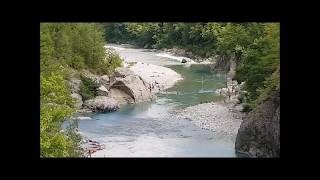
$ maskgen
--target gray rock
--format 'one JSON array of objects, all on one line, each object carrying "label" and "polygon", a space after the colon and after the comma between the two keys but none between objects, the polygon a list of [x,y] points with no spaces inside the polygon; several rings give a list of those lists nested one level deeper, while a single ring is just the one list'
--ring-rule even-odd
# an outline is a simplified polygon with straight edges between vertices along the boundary
[{"label": "gray rock", "polygon": [[75,104],[75,108],[80,109],[81,108],[83,103],[81,95],[77,93],[72,93],[71,96],[72,97],[75,99],[76,103]]},{"label": "gray rock", "polygon": [[103,86],[100,86],[97,90],[98,97],[99,96],[108,96],[109,91],[108,90],[105,86],[101,85]]},{"label": "gray rock", "polygon": [[134,72],[127,68],[117,68],[114,73],[114,76],[117,77],[125,78],[126,76],[135,75]]},{"label": "gray rock", "polygon": [[110,97],[102,96],[98,96],[93,99],[92,99],[85,101],[84,105],[85,107],[90,109],[94,112],[110,112],[115,111],[119,109],[119,105],[117,101],[114,98]]},{"label": "gray rock", "polygon": [[110,83],[110,79],[109,79],[108,75],[104,75],[100,77],[100,84],[104,85],[108,85]]},{"label": "gray rock", "polygon": [[68,82],[69,84],[69,88],[70,86],[71,93],[79,93],[80,90],[81,80],[76,78],[71,78],[69,82]]},{"label": "gray rock", "polygon": [[[132,98],[133,101],[137,103],[138,102],[148,101],[152,99],[152,95],[149,88],[149,84],[144,81],[140,76],[136,75],[130,70],[126,68],[121,68],[116,71],[115,75],[116,77],[112,84],[110,84],[110,90],[112,93],[114,88],[115,89],[122,91],[124,93],[119,93],[115,95],[111,93],[110,94],[111,97],[118,98],[119,94],[121,97],[121,94],[125,94]],[[130,101],[131,100],[127,101],[130,102]]]},{"label": "gray rock", "polygon": [[270,97],[262,103],[260,104],[245,117],[238,131],[235,146],[236,152],[243,154],[246,154],[250,157],[280,157],[280,89],[271,93]]},{"label": "gray rock", "polygon": [[100,76],[94,74],[87,70],[84,70],[82,73],[83,76],[89,79],[90,79],[94,82],[95,82],[96,85],[100,85]]},{"label": "gray rock", "polygon": [[182,63],[187,63],[187,60],[183,58],[181,62]]}]

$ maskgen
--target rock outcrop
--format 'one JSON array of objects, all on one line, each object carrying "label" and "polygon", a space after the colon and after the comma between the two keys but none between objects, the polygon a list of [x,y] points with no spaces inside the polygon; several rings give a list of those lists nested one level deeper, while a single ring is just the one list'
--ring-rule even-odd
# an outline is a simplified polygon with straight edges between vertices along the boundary
[{"label": "rock outcrop", "polygon": [[148,89],[149,84],[144,81],[140,76],[134,74],[130,69],[126,68],[119,68],[114,74],[114,79],[112,83],[110,85],[110,97],[112,97],[121,102],[118,103],[130,103],[134,102],[136,103],[141,102],[148,101],[152,99],[152,92],[151,94],[149,87]]},{"label": "rock outcrop", "polygon": [[89,109],[93,111],[94,112],[110,112],[115,111],[119,109],[119,105],[117,101],[113,98],[111,97],[101,96],[97,96],[93,99],[91,99],[84,102],[84,107]]},{"label": "rock outcrop", "polygon": [[260,104],[245,117],[238,131],[235,146],[236,152],[240,155],[246,154],[244,155],[251,157],[280,157],[280,89],[271,93],[270,97]]},{"label": "rock outcrop", "polygon": [[80,109],[82,108],[82,104],[83,104],[82,98],[79,92],[80,92],[80,90],[81,80],[76,78],[71,78],[69,82],[69,85],[71,93],[71,98],[72,96],[75,100],[75,108]]},{"label": "rock outcrop", "polygon": [[84,70],[82,73],[83,76],[90,79],[98,86],[108,86],[110,82],[110,79],[108,75],[101,75],[103,76],[96,75],[87,70]]},{"label": "rock outcrop", "polygon": [[71,92],[72,93],[76,93],[78,94],[80,90],[81,80],[76,78],[71,78],[69,81],[69,85]]},{"label": "rock outcrop", "polygon": [[100,77],[100,84],[106,86],[107,84],[108,86],[110,82],[110,78],[106,75],[104,75]]},{"label": "rock outcrop", "polygon": [[77,109],[81,109],[82,107],[83,101],[82,100],[82,96],[80,94],[76,93],[72,93],[71,96],[72,97],[75,99],[75,108]]},{"label": "rock outcrop", "polygon": [[101,79],[100,76],[94,74],[87,70],[83,70],[81,74],[85,77],[92,80],[96,85],[101,85],[100,80]]},{"label": "rock outcrop", "polygon": [[96,88],[97,95],[95,98],[88,100],[84,103],[80,94],[80,90],[81,80],[74,77],[69,81],[69,85],[71,90],[71,96],[76,100],[75,106],[79,111],[86,110],[90,110],[94,112],[109,112],[118,110],[120,104],[136,103],[151,100],[153,96],[150,90],[150,85],[143,79],[128,68],[118,68],[111,77],[104,75],[102,76],[96,75],[86,70],[82,71],[81,74],[87,78],[93,80],[98,88]]},{"label": "rock outcrop", "polygon": [[101,85],[103,86],[100,86],[97,90],[98,97],[99,96],[108,96],[109,91],[108,90],[105,86]]}]

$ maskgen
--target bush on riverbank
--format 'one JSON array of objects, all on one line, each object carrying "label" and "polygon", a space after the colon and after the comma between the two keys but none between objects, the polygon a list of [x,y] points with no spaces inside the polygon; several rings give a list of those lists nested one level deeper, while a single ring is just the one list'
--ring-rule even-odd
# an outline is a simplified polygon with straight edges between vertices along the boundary
[{"label": "bush on riverbank", "polygon": [[91,79],[84,76],[80,76],[82,82],[80,86],[80,95],[82,96],[83,100],[83,101],[94,98],[94,97],[98,95],[96,90],[98,87],[96,83],[92,80]]}]

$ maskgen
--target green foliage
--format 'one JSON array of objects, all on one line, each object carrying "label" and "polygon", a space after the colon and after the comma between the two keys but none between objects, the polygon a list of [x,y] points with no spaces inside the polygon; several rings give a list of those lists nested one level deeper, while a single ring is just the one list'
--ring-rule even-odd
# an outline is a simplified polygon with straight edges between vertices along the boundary
[{"label": "green foliage", "polygon": [[251,106],[249,104],[245,103],[244,102],[242,112],[248,112],[252,110]]},{"label": "green foliage", "polygon": [[258,98],[254,101],[255,105],[259,104],[265,100],[270,96],[271,92],[276,90],[280,89],[280,67],[278,67],[276,71],[269,77],[263,82],[263,86],[258,88],[257,90],[259,93],[260,94]]},{"label": "green foliage", "polygon": [[[99,73],[113,72],[114,68],[119,66],[120,58],[116,60],[109,60],[106,53],[105,44],[104,29],[101,24],[91,23],[42,23],[40,27],[41,34],[40,35],[40,41],[41,51],[40,55],[42,60],[43,65],[41,65],[41,69],[44,69],[44,71],[49,71],[43,68],[48,68],[48,64],[58,64],[76,69],[90,69]],[[56,67],[51,68],[56,70]]]},{"label": "green foliage", "polygon": [[41,102],[44,103],[52,103],[62,105],[72,106],[73,102],[68,89],[65,81],[62,75],[58,74],[56,74],[52,72],[49,76],[40,75],[40,90]]},{"label": "green foliage", "polygon": [[90,99],[95,98],[93,97],[97,96],[97,92],[96,90],[98,87],[96,83],[92,80],[84,76],[81,76],[81,80],[82,82],[80,86],[80,94],[82,97],[84,101]]},{"label": "green foliage", "polygon": [[40,135],[41,157],[67,157],[79,152],[73,147],[74,141],[63,133],[60,129],[61,129],[61,125],[65,118],[69,117],[73,114],[74,110],[72,107],[73,105],[73,100],[70,95],[65,81],[62,75],[52,73],[49,75],[45,75],[41,74],[40,79],[41,79],[40,84]]},{"label": "green foliage", "polygon": [[246,82],[245,89],[249,92],[248,97],[248,102],[253,109],[256,106],[257,102],[260,102],[265,99],[270,91],[273,87],[277,87],[280,83],[280,47],[279,24],[273,23],[264,24],[264,34],[259,38],[254,40],[254,41],[247,50],[246,57],[242,63],[237,67],[237,71],[235,79]]},{"label": "green foliage", "polygon": [[[67,85],[67,80],[71,75],[74,70],[86,69],[99,74],[111,73],[117,67],[121,66],[121,58],[115,54],[106,53],[105,45],[104,30],[101,24],[91,23],[40,23],[40,97],[41,101],[40,112],[40,135],[41,157],[67,157],[82,156],[82,151],[80,147],[80,143],[81,139],[80,135],[75,132],[75,126],[70,126],[65,132],[61,131],[61,126],[65,119],[71,116],[74,112],[74,101],[70,95],[70,91]],[[81,92],[85,99],[95,96],[94,88],[91,82],[84,80],[84,85],[81,86]]]},{"label": "green foliage", "polygon": [[113,73],[115,69],[122,66],[122,60],[118,54],[108,49],[106,51],[106,58],[102,61],[100,63],[96,69],[95,72],[97,72],[99,74],[109,74]]},{"label": "green foliage", "polygon": [[111,42],[131,43],[142,47],[149,48],[166,48],[179,47],[184,48],[192,52],[197,55],[203,56],[207,56],[212,55],[211,50],[215,48],[215,43],[214,45],[215,38],[202,36],[202,32],[205,25],[204,23],[122,23],[105,23],[105,33],[108,40],[111,38]]},{"label": "green foliage", "polygon": [[75,55],[74,55],[73,59],[70,63],[70,65],[72,68],[80,70],[84,68],[85,66],[84,60],[83,56],[81,56],[77,54]]}]

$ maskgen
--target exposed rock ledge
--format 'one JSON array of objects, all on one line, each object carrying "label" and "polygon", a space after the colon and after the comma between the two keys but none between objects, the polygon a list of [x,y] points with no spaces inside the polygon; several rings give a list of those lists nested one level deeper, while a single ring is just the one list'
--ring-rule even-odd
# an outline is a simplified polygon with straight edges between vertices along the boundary
[{"label": "exposed rock ledge", "polygon": [[108,96],[112,97],[117,100],[120,104],[133,103],[137,103],[152,100],[153,96],[149,87],[150,86],[146,81],[129,69],[127,68],[120,68],[116,70],[116,71],[111,79],[112,79],[112,81],[110,85],[110,95]]},{"label": "exposed rock ledge", "polygon": [[93,99],[92,99],[85,101],[84,106],[89,109],[93,111],[94,112],[110,112],[115,111],[119,109],[119,105],[117,101],[114,99],[110,97],[102,96],[98,96]]},{"label": "exposed rock ledge", "polygon": [[265,101],[259,105],[253,110],[244,118],[237,135],[235,146],[236,152],[241,154],[245,154],[250,157],[280,157],[280,89],[271,93],[270,97]]},{"label": "exposed rock ledge", "polygon": [[74,77],[70,79],[69,84],[72,93],[71,95],[76,101],[75,107],[77,108],[79,112],[95,111],[108,112],[115,111],[119,109],[119,105],[131,103],[137,103],[145,101],[149,101],[153,99],[154,95],[150,88],[151,84],[147,82],[138,75],[131,70],[127,68],[118,68],[110,78],[106,75],[100,76],[93,74],[89,71],[85,71],[81,72],[85,77],[89,78],[94,81],[99,88],[97,88],[98,96],[83,103],[82,98],[80,94],[80,90],[81,80]]}]

